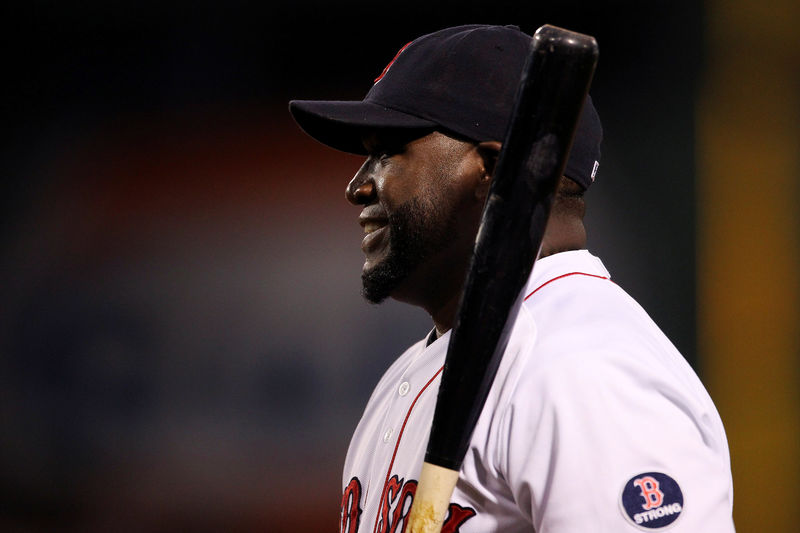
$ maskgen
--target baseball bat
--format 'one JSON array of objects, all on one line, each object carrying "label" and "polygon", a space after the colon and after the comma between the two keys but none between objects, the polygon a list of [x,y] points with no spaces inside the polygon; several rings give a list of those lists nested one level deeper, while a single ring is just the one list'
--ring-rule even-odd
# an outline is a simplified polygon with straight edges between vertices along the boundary
[{"label": "baseball bat", "polygon": [[447,351],[425,458],[408,521],[407,531],[414,533],[440,533],[466,451],[499,365],[522,301],[521,290],[527,281],[540,250],[557,185],[566,165],[570,148],[598,58],[598,48],[594,37],[545,24],[535,32],[518,87],[512,114],[490,187]]}]

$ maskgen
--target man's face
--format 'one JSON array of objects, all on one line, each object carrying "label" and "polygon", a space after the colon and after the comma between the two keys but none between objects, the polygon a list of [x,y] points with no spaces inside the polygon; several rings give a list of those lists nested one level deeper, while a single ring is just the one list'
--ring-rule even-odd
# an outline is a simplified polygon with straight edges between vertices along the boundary
[{"label": "man's face", "polygon": [[[347,197],[352,203],[364,206],[359,219],[366,232],[361,247],[365,255],[362,277],[364,298],[376,303],[390,296],[416,304],[426,297],[425,291],[433,290],[452,276],[452,269],[463,269],[472,247],[483,198],[475,194],[483,168],[474,144],[457,140],[440,133],[407,132],[372,134],[365,138],[364,143],[370,155],[347,188]],[[456,272],[456,278],[464,272]]]}]

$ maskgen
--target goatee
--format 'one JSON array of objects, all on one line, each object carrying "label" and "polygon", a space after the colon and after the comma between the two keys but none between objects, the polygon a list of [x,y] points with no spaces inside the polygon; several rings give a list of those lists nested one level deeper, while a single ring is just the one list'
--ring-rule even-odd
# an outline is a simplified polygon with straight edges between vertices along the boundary
[{"label": "goatee", "polygon": [[388,216],[389,238],[389,251],[385,259],[368,270],[362,273],[362,296],[372,303],[381,303],[429,256],[445,246],[455,236],[451,234],[455,226],[451,219],[442,224],[434,218],[435,208],[434,204],[425,205],[420,199],[416,198],[405,203]]}]

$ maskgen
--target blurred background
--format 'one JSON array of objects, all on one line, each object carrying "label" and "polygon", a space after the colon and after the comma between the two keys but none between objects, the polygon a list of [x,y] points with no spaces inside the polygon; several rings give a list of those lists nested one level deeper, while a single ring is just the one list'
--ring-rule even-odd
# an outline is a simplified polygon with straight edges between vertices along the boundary
[{"label": "blurred background", "polygon": [[0,530],[28,532],[51,531],[335,531],[337,524],[344,452],[373,385],[392,359],[432,326],[423,311],[398,304],[370,305],[361,300],[358,210],[344,201],[344,188],[361,159],[325,149],[298,131],[287,111],[288,99],[360,99],[400,46],[421,34],[462,23],[516,24],[529,33],[545,22],[595,35],[601,50],[592,92],[606,135],[598,181],[588,194],[589,249],[602,257],[616,281],[642,303],[699,373],[717,403],[729,436],[736,494],[734,514],[739,531],[795,531],[800,517],[800,353],[798,175],[800,168],[800,9],[795,2],[696,1],[428,2],[309,1],[277,5],[232,0],[227,2],[5,2],[0,10],[3,43],[0,282]]}]

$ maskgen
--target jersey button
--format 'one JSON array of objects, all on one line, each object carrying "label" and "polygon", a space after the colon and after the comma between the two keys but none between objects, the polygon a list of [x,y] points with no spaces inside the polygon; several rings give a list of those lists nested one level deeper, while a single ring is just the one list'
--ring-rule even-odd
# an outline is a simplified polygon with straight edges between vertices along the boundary
[{"label": "jersey button", "polygon": [[400,396],[404,396],[408,393],[410,388],[410,384],[407,382],[403,382],[399,387],[398,392]]},{"label": "jersey button", "polygon": [[388,443],[391,438],[393,432],[392,428],[390,428],[385,431],[383,438],[384,443]]}]

